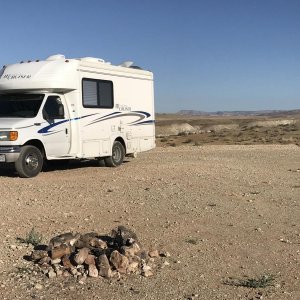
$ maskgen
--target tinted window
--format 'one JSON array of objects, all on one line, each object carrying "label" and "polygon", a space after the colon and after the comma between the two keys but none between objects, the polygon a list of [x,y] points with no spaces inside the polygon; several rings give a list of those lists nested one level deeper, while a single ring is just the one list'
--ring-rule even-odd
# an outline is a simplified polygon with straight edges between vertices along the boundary
[{"label": "tinted window", "polygon": [[9,117],[26,118],[32,118],[36,116],[39,110],[43,100],[44,95],[40,94],[11,94],[7,95],[0,95],[0,117],[3,118]]},{"label": "tinted window", "polygon": [[101,80],[87,79],[83,79],[82,82],[83,101],[83,105],[84,107],[107,108],[113,108],[114,103],[113,98],[113,85],[112,81]]},{"label": "tinted window", "polygon": [[108,81],[102,81],[98,83],[98,92],[100,100],[100,107],[107,108],[112,108],[113,106],[113,93],[112,82]]},{"label": "tinted window", "polygon": [[96,107],[98,106],[97,87],[97,81],[85,80],[83,82],[83,102],[84,106],[85,106],[92,107],[90,106]]},{"label": "tinted window", "polygon": [[43,111],[44,118],[48,120],[49,119],[60,119],[64,118],[64,111],[63,106],[59,97],[57,96],[49,96],[45,104]]}]

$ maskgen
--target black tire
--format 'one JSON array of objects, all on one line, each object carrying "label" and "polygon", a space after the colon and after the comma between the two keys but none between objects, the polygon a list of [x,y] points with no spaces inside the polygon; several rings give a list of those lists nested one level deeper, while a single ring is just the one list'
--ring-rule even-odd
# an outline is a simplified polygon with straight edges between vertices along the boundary
[{"label": "black tire", "polygon": [[105,167],[106,166],[104,158],[98,157],[100,158],[96,158],[97,162],[97,165],[100,167]]},{"label": "black tire", "polygon": [[116,167],[122,164],[124,159],[125,154],[125,150],[123,145],[119,141],[115,141],[112,148],[112,156],[104,158],[105,164],[108,167]]},{"label": "black tire", "polygon": [[18,159],[15,163],[15,168],[21,178],[28,178],[37,176],[40,172],[43,166],[43,157],[41,151],[37,148],[33,146],[27,145],[29,146],[22,146],[21,151]]}]

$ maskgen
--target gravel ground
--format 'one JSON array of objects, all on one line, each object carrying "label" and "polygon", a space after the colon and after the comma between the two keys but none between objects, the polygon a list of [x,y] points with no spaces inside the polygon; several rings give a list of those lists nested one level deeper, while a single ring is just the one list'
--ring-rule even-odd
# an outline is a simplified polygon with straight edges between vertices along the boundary
[{"label": "gravel ground", "polygon": [[[0,255],[0,299],[183,299],[300,299],[300,148],[294,145],[214,146],[185,146],[177,147],[159,147],[125,163],[117,169],[98,167],[93,162],[71,163],[69,167],[62,167],[42,172],[38,177],[30,179],[20,179],[9,169],[0,170],[1,200],[0,205],[1,226],[0,231],[1,242]],[[157,259],[154,277],[146,278],[137,275],[127,276],[118,280],[94,279],[88,278],[85,284],[78,284],[74,278],[49,278],[34,269],[32,262],[25,261],[24,256],[31,254],[32,247],[18,242],[17,238],[24,237],[33,228],[42,234],[46,243],[55,235],[71,231],[83,233],[94,231],[106,234],[119,225],[124,225],[135,231],[145,247],[169,251],[171,257]],[[273,286],[257,289],[238,286],[242,279],[257,278],[265,275],[274,276]]]}]

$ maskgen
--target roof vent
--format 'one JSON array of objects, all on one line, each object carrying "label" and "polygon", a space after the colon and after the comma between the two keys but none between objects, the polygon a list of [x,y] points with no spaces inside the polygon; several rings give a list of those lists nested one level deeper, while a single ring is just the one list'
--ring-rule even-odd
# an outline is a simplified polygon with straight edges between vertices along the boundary
[{"label": "roof vent", "polygon": [[65,60],[65,56],[61,54],[56,54],[58,55],[53,55],[48,57],[46,60],[49,61],[64,60]]},{"label": "roof vent", "polygon": [[127,68],[131,67],[134,63],[133,61],[124,61],[124,62],[119,65],[119,66],[123,67],[127,67]]},{"label": "roof vent", "polygon": [[135,65],[131,65],[133,66],[130,66],[130,68],[139,70],[143,70],[144,69],[140,67]]},{"label": "roof vent", "polygon": [[0,77],[3,75],[6,67],[5,64],[1,70],[0,68]]},{"label": "roof vent", "polygon": [[105,60],[100,58],[88,57],[84,57],[80,59],[81,61],[92,62],[96,62],[105,63]]}]

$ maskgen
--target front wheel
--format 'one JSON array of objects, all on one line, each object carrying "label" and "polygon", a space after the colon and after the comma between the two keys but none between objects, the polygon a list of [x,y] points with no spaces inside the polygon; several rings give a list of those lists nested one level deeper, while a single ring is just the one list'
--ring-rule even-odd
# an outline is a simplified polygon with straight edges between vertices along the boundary
[{"label": "front wheel", "polygon": [[20,177],[24,178],[28,178],[37,176],[41,170],[43,165],[43,157],[41,151],[37,148],[33,146],[27,145],[29,146],[22,146],[21,151],[18,159],[15,163],[15,167]]},{"label": "front wheel", "polygon": [[123,145],[119,141],[115,141],[112,148],[112,156],[108,157],[105,157],[104,159],[106,166],[111,167],[116,167],[122,164],[124,159],[125,154],[125,150]]}]

